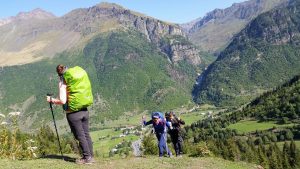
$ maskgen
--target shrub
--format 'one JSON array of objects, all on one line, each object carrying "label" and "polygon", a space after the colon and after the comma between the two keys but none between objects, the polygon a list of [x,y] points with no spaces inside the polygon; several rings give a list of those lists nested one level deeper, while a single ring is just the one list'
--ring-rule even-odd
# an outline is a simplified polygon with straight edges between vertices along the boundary
[{"label": "shrub", "polygon": [[212,153],[207,146],[205,142],[200,142],[195,145],[194,146],[194,147],[191,152],[191,155],[189,156],[196,157],[207,157],[212,156]]},{"label": "shrub", "polygon": [[0,129],[0,156],[3,158],[9,158],[13,160],[20,159],[31,159],[37,157],[36,152],[35,152],[37,148],[33,136],[31,136],[27,134],[21,133],[18,126],[18,120],[20,113],[21,112],[12,112],[8,114],[7,119],[6,116],[0,113],[0,120],[1,124]]}]

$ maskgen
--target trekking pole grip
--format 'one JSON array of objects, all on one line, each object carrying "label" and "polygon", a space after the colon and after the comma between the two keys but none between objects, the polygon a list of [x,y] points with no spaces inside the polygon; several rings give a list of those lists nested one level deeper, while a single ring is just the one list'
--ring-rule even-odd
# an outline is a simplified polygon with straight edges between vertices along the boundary
[{"label": "trekking pole grip", "polygon": [[49,102],[52,107],[52,98],[53,94],[51,93],[47,93],[47,96],[51,97],[50,98],[50,102]]}]

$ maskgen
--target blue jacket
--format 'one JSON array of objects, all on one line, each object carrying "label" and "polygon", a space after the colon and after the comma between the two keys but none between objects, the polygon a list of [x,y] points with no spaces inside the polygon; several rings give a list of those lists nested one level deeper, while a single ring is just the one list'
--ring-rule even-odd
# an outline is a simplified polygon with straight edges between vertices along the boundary
[{"label": "blue jacket", "polygon": [[155,133],[159,134],[164,133],[167,131],[167,127],[170,127],[168,123],[165,122],[167,121],[163,118],[160,118],[158,124],[155,124],[153,120],[147,121],[149,122],[143,121],[143,122],[145,126],[150,125],[148,124],[152,124],[155,131]]}]

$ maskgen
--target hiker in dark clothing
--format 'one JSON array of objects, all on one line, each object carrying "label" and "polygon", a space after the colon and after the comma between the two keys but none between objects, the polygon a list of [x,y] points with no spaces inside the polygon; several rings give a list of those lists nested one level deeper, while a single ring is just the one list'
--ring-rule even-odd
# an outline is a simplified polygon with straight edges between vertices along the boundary
[{"label": "hiker in dark clothing", "polygon": [[160,112],[153,112],[152,114],[152,118],[150,121],[146,122],[146,119],[144,115],[142,119],[143,120],[143,124],[146,126],[147,125],[152,124],[155,131],[156,136],[158,141],[159,153],[159,157],[162,157],[165,149],[169,157],[172,157],[172,154],[167,145],[167,124],[165,119]]},{"label": "hiker in dark clothing", "polygon": [[173,112],[168,112],[164,115],[166,116],[167,123],[170,123],[169,133],[171,137],[171,140],[173,144],[176,154],[176,156],[181,156],[181,155],[183,152],[183,143],[182,132],[181,125],[183,125],[186,123],[178,117],[177,118]]}]

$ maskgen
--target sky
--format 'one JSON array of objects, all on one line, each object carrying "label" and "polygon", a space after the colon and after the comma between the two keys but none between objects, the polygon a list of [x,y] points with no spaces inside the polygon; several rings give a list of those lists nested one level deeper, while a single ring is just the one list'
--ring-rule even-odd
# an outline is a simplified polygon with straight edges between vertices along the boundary
[{"label": "sky", "polygon": [[243,2],[247,0],[9,0],[1,3],[0,10],[0,19],[1,19],[16,15],[20,12],[27,12],[32,10],[36,8],[40,8],[47,11],[52,13],[57,16],[62,16],[67,13],[74,9],[79,8],[86,8],[91,7],[101,2],[109,2],[118,4],[124,7],[144,14],[161,20],[176,23],[186,23],[203,16],[207,13],[217,8],[222,9],[229,7],[234,3]]}]

